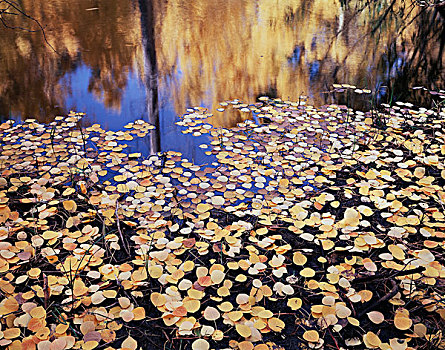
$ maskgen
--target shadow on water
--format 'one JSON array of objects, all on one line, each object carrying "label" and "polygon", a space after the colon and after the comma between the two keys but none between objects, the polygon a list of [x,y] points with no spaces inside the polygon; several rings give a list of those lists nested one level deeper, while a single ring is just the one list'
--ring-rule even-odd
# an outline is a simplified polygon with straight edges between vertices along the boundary
[{"label": "shadow on water", "polygon": [[154,20],[153,8],[153,4],[151,0],[140,0],[138,1],[141,14],[141,29],[143,46],[145,54],[144,70],[145,74],[144,78],[145,86],[146,103],[147,107],[148,121],[156,127],[151,134],[151,152],[156,153],[161,151],[161,138],[159,116],[158,88],[157,67]]}]

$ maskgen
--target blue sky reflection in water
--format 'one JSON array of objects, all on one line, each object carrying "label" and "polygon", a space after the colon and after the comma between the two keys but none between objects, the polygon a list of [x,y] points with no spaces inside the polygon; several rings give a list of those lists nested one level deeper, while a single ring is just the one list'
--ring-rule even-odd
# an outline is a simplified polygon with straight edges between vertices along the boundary
[{"label": "blue sky reflection in water", "polygon": [[[386,2],[377,0],[360,11],[360,1],[343,2],[331,0],[313,2],[284,0],[277,3],[263,0],[249,1],[206,0],[165,2],[161,0],[113,1],[80,0],[74,5],[68,2],[45,3],[41,0],[25,0],[22,5],[28,13],[44,22],[47,38],[61,55],[54,54],[39,35],[0,28],[0,118],[33,118],[48,122],[55,116],[68,113],[70,109],[87,114],[86,124],[98,123],[108,130],[119,130],[129,122],[142,118],[158,126],[150,138],[131,145],[131,151],[137,150],[146,155],[157,151],[174,150],[183,153],[185,158],[198,163],[210,162],[199,145],[209,141],[207,136],[196,137],[180,132],[184,129],[175,124],[188,107],[206,106],[216,115],[209,121],[217,127],[230,127],[250,116],[236,111],[214,112],[220,101],[238,99],[252,104],[262,94],[296,101],[301,94],[310,96],[309,102],[318,105],[335,102],[352,104],[357,108],[369,108],[369,101],[352,97],[336,99],[332,95],[324,94],[334,83],[347,83],[370,89],[383,87],[376,95],[386,102],[391,88],[400,97],[413,86],[422,85],[438,89],[444,80],[443,17],[437,10],[417,8],[414,1],[408,9],[403,1],[396,0],[388,13]],[[27,26],[25,18],[15,18],[16,25]],[[421,102],[422,96],[414,96],[410,102]]]},{"label": "blue sky reflection in water", "polygon": [[[103,96],[98,96],[91,92],[89,86],[93,74],[90,68],[82,64],[72,72],[66,74],[61,80],[62,85],[71,87],[66,95],[65,104],[67,110],[80,111],[86,111],[85,125],[99,124],[106,130],[116,131],[123,130],[125,125],[137,119],[150,120],[147,113],[145,84],[135,71],[131,72],[127,75],[127,84],[122,88],[119,108],[107,107]],[[162,104],[159,108],[159,117],[160,123],[159,127],[161,131],[160,150],[172,150],[180,152],[189,157],[189,159],[200,164],[211,161],[213,159],[205,155],[204,150],[196,146],[209,142],[209,137],[205,135],[198,137],[182,134],[182,129],[174,123],[178,121],[178,117],[167,95],[165,97],[161,98]],[[152,148],[156,148],[149,138],[154,137],[159,137],[157,131],[153,130],[150,137],[148,136],[144,139],[137,138],[128,143],[130,152],[141,152],[145,157],[153,152]]]},{"label": "blue sky reflection in water", "polygon": [[92,69],[82,64],[72,72],[68,73],[61,79],[62,85],[70,87],[65,99],[65,105],[68,110],[81,111],[87,111],[88,117],[87,122],[92,124],[95,123],[100,123],[104,129],[111,130],[121,130],[127,124],[138,118],[146,118],[146,108],[145,104],[146,97],[143,83],[139,77],[135,72],[130,72],[127,76],[127,83],[122,90],[122,94],[119,107],[111,107],[106,106],[103,96],[97,96],[90,90],[89,86],[92,75]]}]

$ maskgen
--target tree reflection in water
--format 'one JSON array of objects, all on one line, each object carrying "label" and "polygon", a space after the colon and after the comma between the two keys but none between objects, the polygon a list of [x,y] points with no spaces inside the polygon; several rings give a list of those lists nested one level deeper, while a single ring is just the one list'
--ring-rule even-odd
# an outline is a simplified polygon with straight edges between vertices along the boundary
[{"label": "tree reflection in water", "polygon": [[[175,118],[189,106],[203,105],[213,107],[222,100],[239,98],[251,103],[262,93],[293,100],[306,93],[316,105],[333,102],[332,95],[321,93],[330,89],[332,83],[347,83],[374,89],[381,87],[379,97],[381,101],[389,100],[392,91],[399,97],[427,104],[428,95],[408,95],[410,87],[420,85],[439,90],[444,79],[444,9],[438,2],[421,5],[414,1],[392,0],[361,1],[357,0],[281,1],[214,0],[178,1],[152,0],[100,2],[81,0],[75,3],[63,1],[25,0],[21,2],[23,10],[44,24],[48,41],[60,55],[46,45],[41,34],[0,28],[0,115],[48,120],[73,108],[87,112],[93,122],[98,121],[111,128],[118,128],[123,123],[144,116],[160,126],[159,137],[181,135],[174,125]],[[244,118],[241,114],[220,113],[211,120],[217,126],[233,126]],[[8,21],[12,26],[33,26],[22,16],[16,16]],[[151,148],[161,149],[169,143],[151,139]],[[369,103],[361,100],[364,108]]]}]

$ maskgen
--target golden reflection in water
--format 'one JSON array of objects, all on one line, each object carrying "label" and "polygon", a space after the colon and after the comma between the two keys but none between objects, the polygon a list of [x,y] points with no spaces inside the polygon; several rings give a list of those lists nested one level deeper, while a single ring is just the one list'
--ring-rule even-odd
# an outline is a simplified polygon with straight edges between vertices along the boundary
[{"label": "golden reflection in water", "polygon": [[[348,6],[344,6],[337,0],[300,1],[284,0],[264,0],[252,1],[230,0],[197,0],[192,2],[184,0],[173,1],[155,0],[157,20],[155,29],[160,91],[169,91],[177,113],[184,111],[186,107],[203,104],[212,106],[225,99],[239,98],[247,102],[253,102],[258,95],[270,93],[282,98],[296,100],[300,94],[309,94],[315,104],[325,103],[326,99],[319,92],[327,90],[335,82],[358,84],[364,87],[372,87],[385,71],[391,71],[391,67],[382,66],[382,58],[389,57],[392,48],[403,61],[408,61],[418,43],[413,41],[416,37],[413,33],[419,30],[419,21],[415,20],[420,10],[419,6],[408,7],[408,1],[395,0],[387,13],[390,1],[376,1],[360,10],[364,1],[348,1]],[[218,126],[233,126],[242,117],[238,114],[226,114],[211,121]],[[436,42],[432,40],[425,51],[432,57],[438,54]],[[398,12],[404,12],[403,22],[395,17]],[[412,25],[402,30],[403,25],[412,21]],[[417,84],[429,82],[417,79]],[[397,36],[399,29],[402,35]]]},{"label": "golden reflection in water", "polygon": [[[57,52],[53,51],[45,42],[41,32],[32,33],[0,27],[0,115],[20,115],[24,118],[34,117],[42,121],[47,121],[57,113],[64,113],[65,101],[71,85],[62,83],[61,78],[81,64],[88,66],[93,71],[88,88],[108,108],[119,110],[123,91],[126,85],[129,71],[134,70],[139,71],[143,76],[143,52],[139,9],[137,5],[126,0],[100,1],[79,0],[75,2],[60,0],[23,0],[21,3],[26,13],[39,20],[44,27],[47,39]],[[36,30],[37,26],[22,16],[8,16],[8,21],[11,26],[19,26]]]},{"label": "golden reflection in water", "polygon": [[[168,99],[179,116],[187,107],[204,104],[213,107],[223,100],[238,98],[251,104],[259,95],[268,94],[295,101],[301,94],[308,94],[317,106],[330,100],[320,92],[328,90],[333,83],[349,83],[371,88],[379,80],[387,80],[398,57],[412,71],[402,82],[401,88],[419,84],[430,85],[439,84],[444,80],[443,71],[430,69],[444,63],[435,33],[440,36],[440,26],[444,21],[431,9],[420,15],[421,8],[403,0],[349,1],[327,0],[210,0],[144,0],[155,12],[154,37],[146,37],[151,31],[141,27],[141,15],[138,2],[124,0],[102,1],[80,0],[75,3],[66,1],[22,0],[24,10],[44,24],[48,41],[60,55],[54,52],[45,43],[41,34],[0,28],[0,115],[13,114],[45,120],[56,114],[65,112],[65,99],[71,87],[70,82],[64,83],[61,79],[81,64],[88,66],[92,72],[88,89],[109,108],[119,110],[129,71],[135,71],[150,89],[153,77],[145,77],[144,66],[147,62],[147,47],[154,44],[157,60],[157,80],[162,104]],[[212,119],[214,125],[229,127],[242,120],[242,115],[234,113],[223,113]],[[37,28],[21,16],[10,19],[10,25]]]}]

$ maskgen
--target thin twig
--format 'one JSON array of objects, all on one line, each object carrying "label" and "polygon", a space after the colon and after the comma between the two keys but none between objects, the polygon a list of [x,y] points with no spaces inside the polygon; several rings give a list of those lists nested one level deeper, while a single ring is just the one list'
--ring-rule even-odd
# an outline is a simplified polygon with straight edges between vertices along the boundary
[{"label": "thin twig", "polygon": [[368,312],[374,309],[382,303],[390,299],[396,295],[398,291],[398,286],[396,281],[394,280],[390,280],[391,286],[392,284],[392,288],[389,292],[374,303],[366,308],[357,315],[358,320],[359,319],[365,315]]},{"label": "thin twig", "polygon": [[[45,42],[56,54],[60,55],[60,54],[48,41],[43,27],[39,21],[26,13],[21,9],[16,4],[9,0],[1,0],[0,2],[6,3],[9,7],[9,8],[13,8],[19,14],[36,23],[42,33]],[[15,26],[11,26],[5,21],[4,16],[0,16],[0,20],[5,27],[9,29],[18,29],[23,30],[29,32],[37,32],[37,30],[31,30],[26,28]],[[12,14],[14,13],[7,12],[7,14]],[[6,11],[2,11],[2,13],[0,14],[2,14]]]},{"label": "thin twig", "polygon": [[119,232],[122,243],[127,254],[130,255],[130,251],[126,241],[124,239],[120,224],[119,216],[118,211],[119,207],[119,203],[120,202],[116,201],[116,207],[115,212],[117,225],[118,231]]}]

